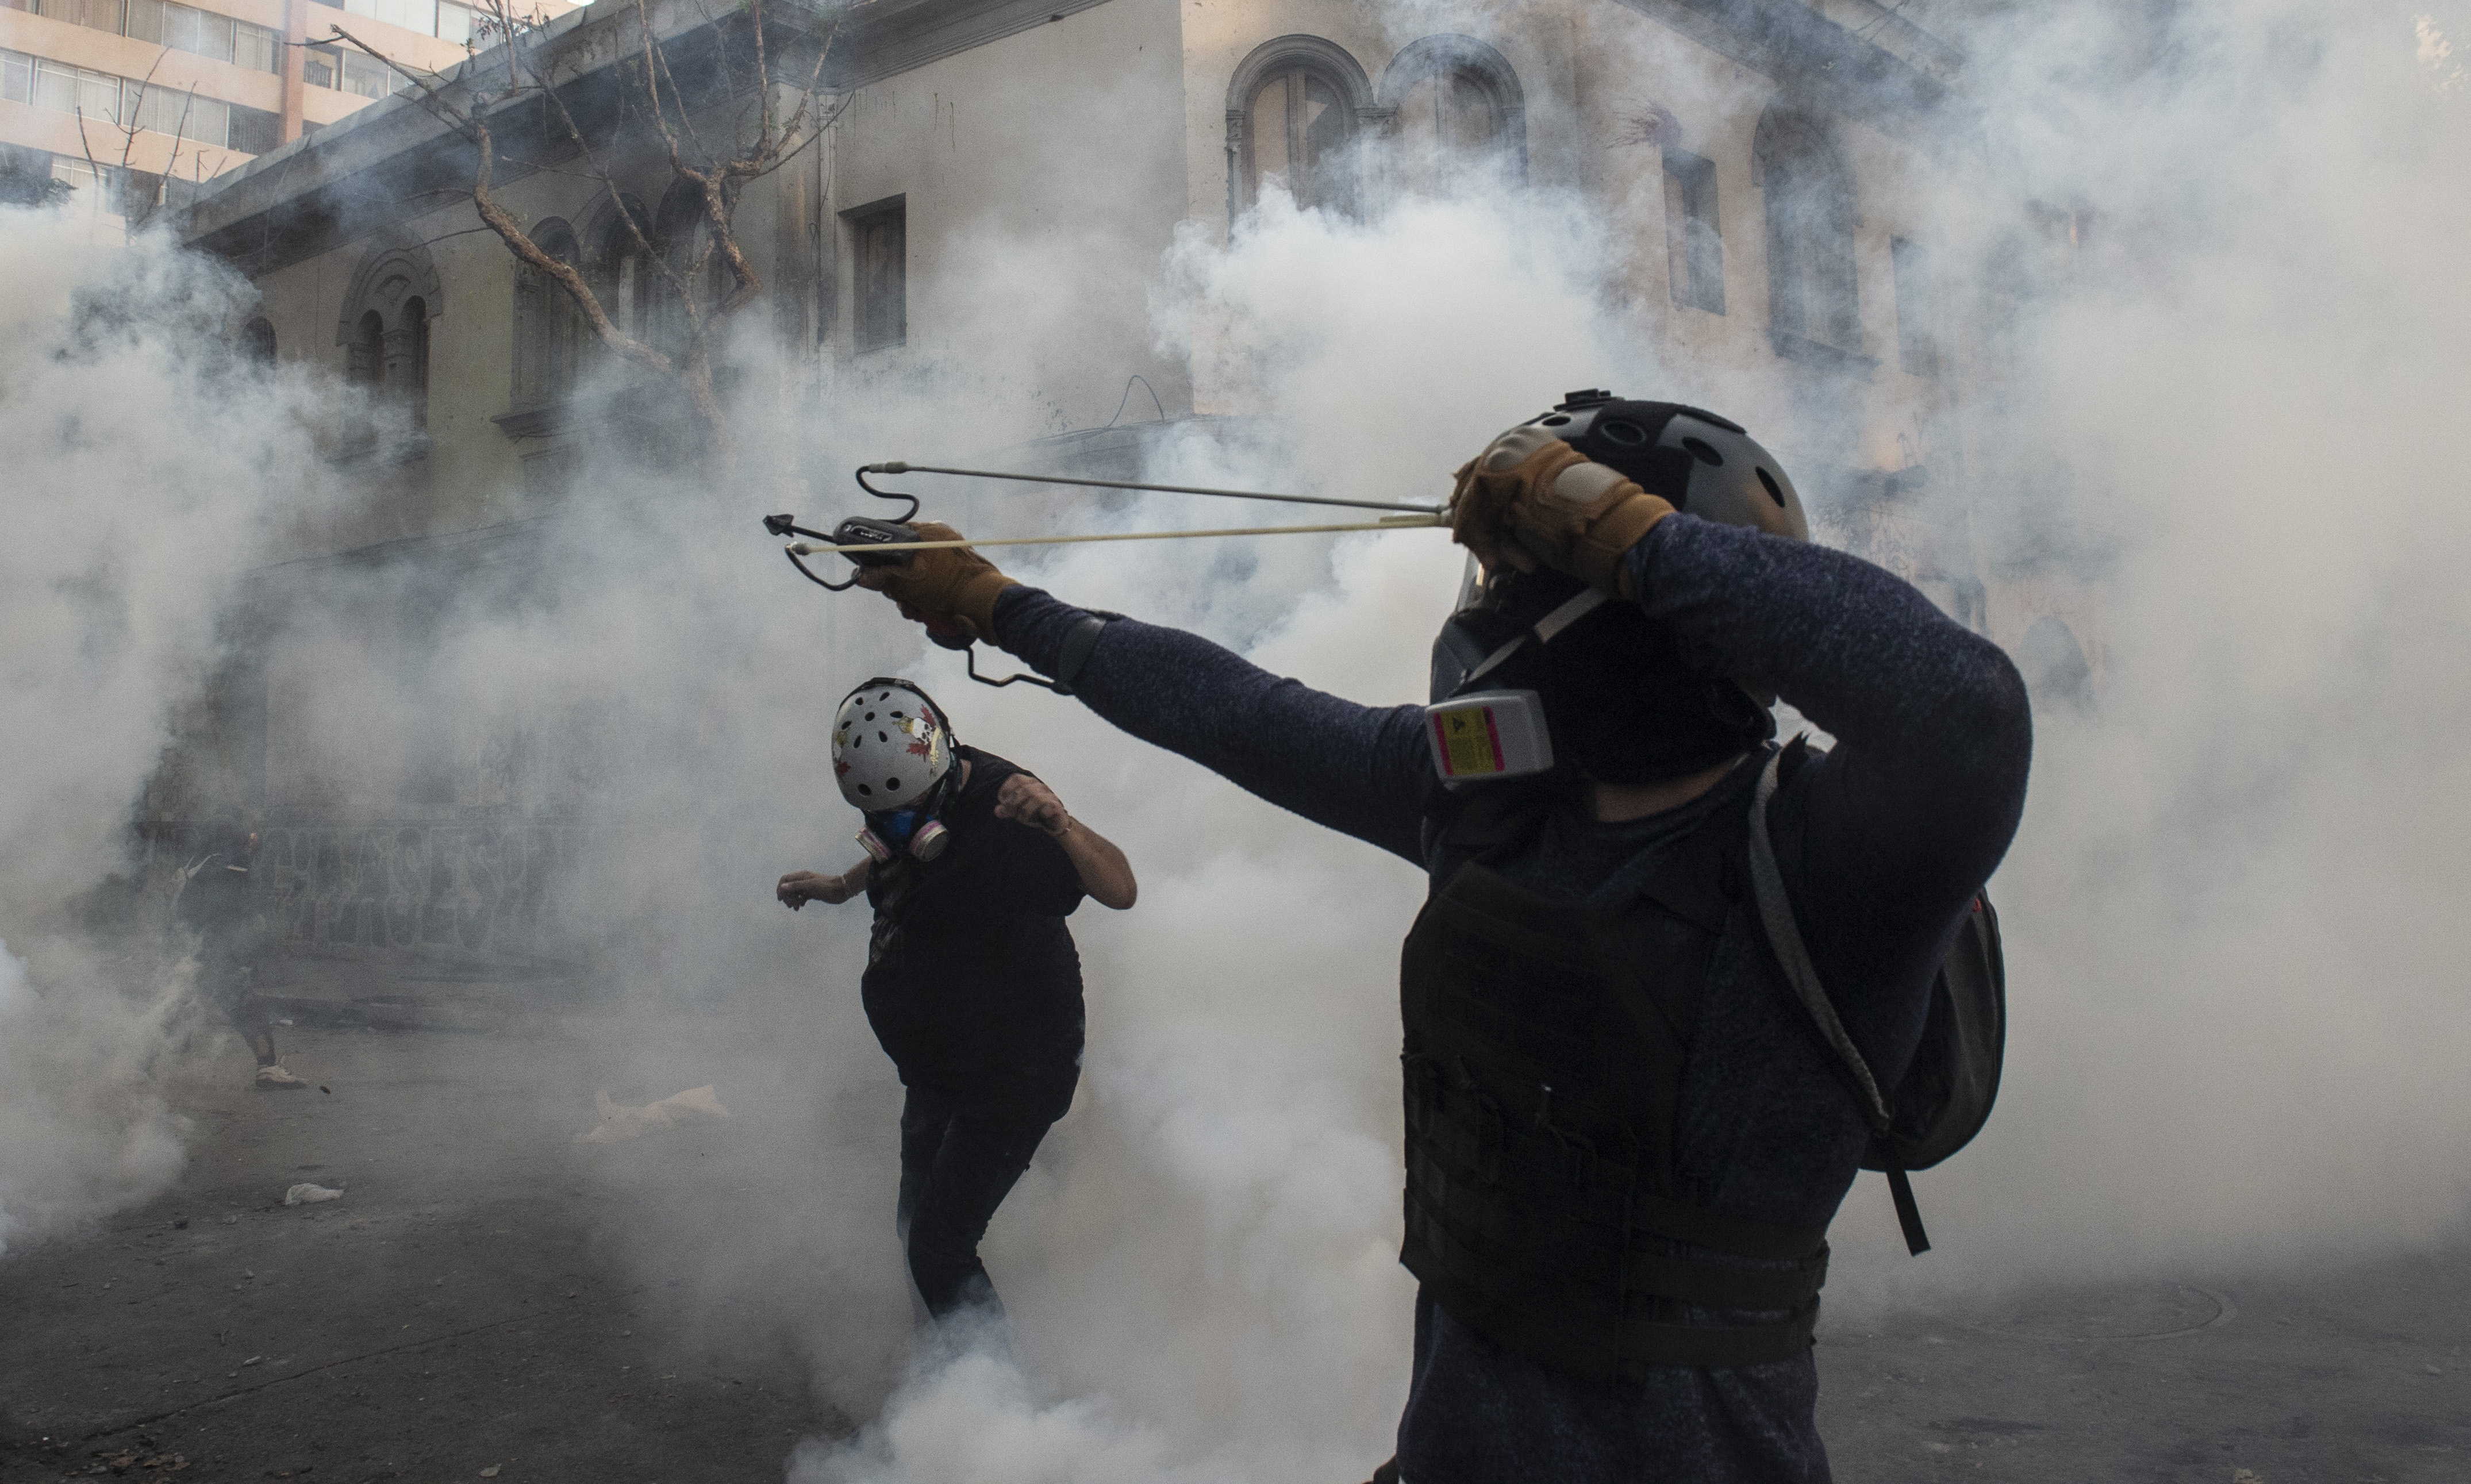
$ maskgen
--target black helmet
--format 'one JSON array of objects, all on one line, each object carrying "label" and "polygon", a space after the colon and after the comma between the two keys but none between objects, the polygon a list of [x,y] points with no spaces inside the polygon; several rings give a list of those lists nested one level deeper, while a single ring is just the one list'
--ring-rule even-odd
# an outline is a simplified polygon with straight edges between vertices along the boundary
[{"label": "black helmet", "polygon": [[1607,465],[1690,515],[1721,524],[1747,526],[1799,540],[1808,540],[1808,523],[1799,496],[1778,460],[1738,425],[1715,413],[1683,404],[1626,400],[1599,389],[1568,392],[1563,402],[1528,425],[1547,429],[1595,462]]}]

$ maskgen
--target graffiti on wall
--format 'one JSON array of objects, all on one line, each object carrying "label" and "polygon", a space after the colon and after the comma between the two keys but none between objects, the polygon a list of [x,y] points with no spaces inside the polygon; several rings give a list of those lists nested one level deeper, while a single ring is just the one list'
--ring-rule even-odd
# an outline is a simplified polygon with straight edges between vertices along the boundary
[{"label": "graffiti on wall", "polygon": [[474,954],[524,955],[553,952],[561,944],[561,887],[585,856],[587,830],[570,823],[505,822],[268,826],[258,867],[261,908],[272,939],[287,946],[456,950]]}]

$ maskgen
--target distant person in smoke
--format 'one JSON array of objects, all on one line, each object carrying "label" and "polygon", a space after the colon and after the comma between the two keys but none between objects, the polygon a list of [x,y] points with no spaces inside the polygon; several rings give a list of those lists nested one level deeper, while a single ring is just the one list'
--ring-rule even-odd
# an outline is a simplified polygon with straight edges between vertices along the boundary
[{"label": "distant person in smoke", "polygon": [[265,934],[248,891],[262,838],[235,819],[220,827],[209,850],[183,868],[183,880],[175,900],[175,918],[194,935],[200,993],[239,1029],[258,1062],[253,1086],[264,1091],[306,1090],[308,1082],[283,1068],[278,1057],[268,1013],[252,983]]},{"label": "distant person in smoke", "polygon": [[866,816],[859,838],[867,856],[839,876],[800,870],[780,878],[775,896],[793,910],[812,901],[836,906],[863,892],[876,913],[860,993],[870,1024],[907,1089],[901,1122],[901,1175],[896,1220],[919,1297],[938,1323],[961,1311],[1002,1314],[977,1248],[995,1212],[1019,1179],[1049,1126],[1068,1111],[1079,1075],[1085,1023],[1079,958],[1065,920],[1086,895],[1116,910],[1133,907],[1138,886],[1124,853],[1071,814],[1046,783],[1002,757],[956,742],[945,715],[920,688],[901,678],[875,678],[845,696],[835,721],[832,761],[843,796]]},{"label": "distant person in smoke", "polygon": [[[1762,806],[1787,900],[1851,1047],[1892,1087],[1920,1044],[1936,969],[2017,827],[2031,749],[2027,695],[2009,658],[1890,573],[1808,542],[1798,498],[1778,462],[1732,422],[1695,409],[1585,392],[1494,439],[1455,475],[1451,527],[1476,561],[1434,648],[1432,706],[1364,707],[1279,677],[1197,636],[1072,606],[958,548],[858,574],[910,617],[999,645],[1062,683],[1100,716],[1282,806],[1415,862],[1431,883],[1401,957],[1407,1168],[1403,1261],[1420,1282],[1409,1397],[1383,1477],[1412,1484],[1529,1484],[1533,1481],[1825,1481],[1811,1346],[1829,1224],[1871,1140],[1872,1115],[1772,953],[1750,882],[1751,811]],[[1777,695],[1838,739],[1828,751],[1773,742]]]}]

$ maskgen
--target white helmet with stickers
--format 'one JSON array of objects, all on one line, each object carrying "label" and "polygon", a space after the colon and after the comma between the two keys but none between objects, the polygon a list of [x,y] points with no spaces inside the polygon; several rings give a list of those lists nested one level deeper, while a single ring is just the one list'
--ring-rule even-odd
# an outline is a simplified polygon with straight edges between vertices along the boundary
[{"label": "white helmet with stickers", "polygon": [[918,686],[898,677],[876,677],[858,687],[844,699],[835,718],[832,753],[836,780],[846,801],[870,814],[925,807],[935,788],[955,766],[954,742],[941,710]]}]

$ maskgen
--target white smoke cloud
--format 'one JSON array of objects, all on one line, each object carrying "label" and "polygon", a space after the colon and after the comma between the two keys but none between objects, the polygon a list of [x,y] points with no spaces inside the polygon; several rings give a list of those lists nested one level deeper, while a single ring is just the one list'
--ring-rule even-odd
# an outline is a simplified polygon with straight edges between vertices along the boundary
[{"label": "white smoke cloud", "polygon": [[[2007,1092],[1980,1143],[1919,1183],[1941,1245],[1928,1263],[1890,1263],[1874,1249],[1851,1272],[1942,1288],[2134,1267],[2185,1273],[2423,1245],[2460,1226],[2471,1179],[2458,1152],[2471,1133],[2471,1097],[2455,1072],[2471,1049],[2446,931],[2452,887],[2444,851],[2461,827],[2458,640],[2468,618],[2456,576],[2471,550],[2459,388],[2471,372],[2471,301],[2456,246],[2471,226],[2471,200],[2442,184],[2466,163],[2471,113],[2415,82],[2412,21],[2384,9],[2255,3],[2184,24],[2139,55],[2136,35],[2043,22],[1977,44],[1980,92],[2009,105],[2004,145],[2023,195],[2092,210],[2086,245],[2019,317],[2020,377],[1995,412],[2017,466],[2065,467],[2067,482],[1983,497],[1993,531],[2027,529],[2056,488],[2083,547],[2050,555],[2096,577],[2108,655],[2100,702],[2089,715],[2045,707],[2028,819],[1995,889],[2006,907],[2014,1018]],[[2069,55],[2128,61],[2113,86],[2052,62]],[[1849,1209],[1839,1232],[1886,1230],[1884,1211]]]},{"label": "white smoke cloud", "polygon": [[[320,481],[306,427],[328,394],[300,376],[265,377],[234,365],[223,350],[228,319],[249,292],[229,273],[148,237],[125,250],[97,250],[91,224],[73,212],[0,208],[0,241],[13,269],[10,292],[0,298],[0,442],[11,451],[4,538],[0,538],[0,930],[16,951],[0,961],[0,1246],[49,1237],[164,1187],[180,1168],[179,1120],[164,1103],[154,1062],[183,1026],[187,1001],[178,966],[123,941],[97,941],[79,919],[82,894],[127,870],[130,817],[168,741],[176,711],[195,699],[224,641],[218,628],[241,573],[260,558],[275,510],[302,507]],[[122,876],[106,911],[133,902],[136,884]]]}]

